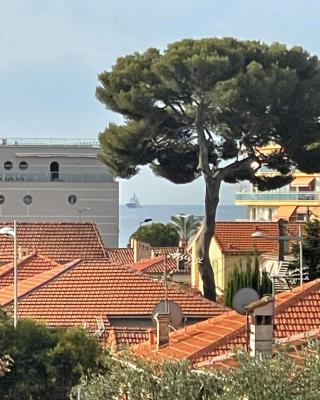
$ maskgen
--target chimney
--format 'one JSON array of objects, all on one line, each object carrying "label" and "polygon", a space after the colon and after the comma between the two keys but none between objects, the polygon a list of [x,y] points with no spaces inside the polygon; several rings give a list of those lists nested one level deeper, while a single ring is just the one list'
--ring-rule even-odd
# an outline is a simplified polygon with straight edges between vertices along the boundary
[{"label": "chimney", "polygon": [[250,355],[254,357],[259,354],[262,354],[271,356],[272,354],[273,337],[274,325],[274,297],[264,297],[264,298],[245,307],[249,317],[250,317],[249,346],[250,344]]},{"label": "chimney", "polygon": [[151,347],[155,344],[155,333],[154,329],[150,328],[147,330],[148,336],[148,340],[150,348]]},{"label": "chimney", "polygon": [[155,320],[157,325],[157,350],[163,346],[169,344],[170,322],[171,324],[171,314],[167,313],[156,313],[154,317]]},{"label": "chimney", "polygon": [[134,256],[134,263],[135,263],[143,259],[149,259],[151,256],[151,246],[147,243],[142,242],[137,239],[138,238],[133,237],[132,239],[131,237],[130,245],[133,250]]}]

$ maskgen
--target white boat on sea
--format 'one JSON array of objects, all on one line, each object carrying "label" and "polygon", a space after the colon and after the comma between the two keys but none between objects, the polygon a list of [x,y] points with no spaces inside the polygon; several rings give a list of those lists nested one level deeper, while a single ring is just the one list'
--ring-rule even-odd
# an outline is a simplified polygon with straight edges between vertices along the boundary
[{"label": "white boat on sea", "polygon": [[139,201],[136,195],[134,194],[129,200],[126,204],[127,207],[130,208],[140,208],[141,206]]}]

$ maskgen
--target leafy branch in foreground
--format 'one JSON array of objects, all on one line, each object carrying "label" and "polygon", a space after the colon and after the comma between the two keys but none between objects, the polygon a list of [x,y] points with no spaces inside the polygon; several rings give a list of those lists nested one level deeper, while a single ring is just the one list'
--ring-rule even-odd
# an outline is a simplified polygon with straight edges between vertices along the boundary
[{"label": "leafy branch in foreground", "polygon": [[107,374],[99,374],[88,380],[82,380],[81,384],[73,389],[73,400],[79,392],[82,400],[104,400],[114,398],[124,398],[132,400],[150,399],[155,400],[236,400],[240,399],[253,400],[314,400],[319,399],[320,391],[320,346],[316,342],[308,345],[306,349],[299,354],[303,362],[298,364],[294,362],[288,351],[276,352],[272,358],[257,357],[253,359],[244,353],[239,353],[237,357],[240,365],[234,369],[221,370],[213,368],[209,371],[193,371],[190,363],[185,361],[164,363],[156,366],[142,360],[125,357],[118,360],[107,355],[104,362],[108,365]]}]

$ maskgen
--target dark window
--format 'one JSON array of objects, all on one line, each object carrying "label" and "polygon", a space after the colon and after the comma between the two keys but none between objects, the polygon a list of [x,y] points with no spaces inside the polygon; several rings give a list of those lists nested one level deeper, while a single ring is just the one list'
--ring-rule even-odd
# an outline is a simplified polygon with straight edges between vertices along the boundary
[{"label": "dark window", "polygon": [[33,200],[31,195],[25,195],[23,199],[23,200],[26,205],[30,205],[32,203],[32,199]]},{"label": "dark window", "polygon": [[68,198],[69,203],[72,205],[74,205],[77,201],[77,197],[74,195],[70,195]]},{"label": "dark window", "polygon": [[0,205],[2,205],[5,201],[5,196],[4,195],[0,195]]},{"label": "dark window", "polygon": [[265,325],[272,325],[272,316],[265,316]]},{"label": "dark window", "polygon": [[12,162],[10,161],[6,161],[4,164],[4,169],[9,170],[11,170],[13,166]]},{"label": "dark window", "polygon": [[26,170],[28,167],[28,163],[25,161],[21,161],[19,164],[19,168],[22,170]]},{"label": "dark window", "polygon": [[59,166],[58,162],[52,162],[50,165],[50,172],[51,178],[50,176],[51,181],[58,180],[59,178]]}]

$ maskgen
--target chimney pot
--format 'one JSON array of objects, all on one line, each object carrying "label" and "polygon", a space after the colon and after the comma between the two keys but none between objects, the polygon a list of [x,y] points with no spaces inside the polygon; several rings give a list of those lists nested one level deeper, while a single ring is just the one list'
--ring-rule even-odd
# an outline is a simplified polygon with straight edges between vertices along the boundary
[{"label": "chimney pot", "polygon": [[272,355],[273,336],[274,326],[274,299],[270,297],[265,297],[258,301],[251,304],[246,307],[248,313],[250,317],[250,355],[254,357],[258,354]]},{"label": "chimney pot", "polygon": [[171,318],[171,314],[167,313],[158,313],[153,317],[156,321],[157,325],[157,350],[163,346],[169,344],[169,340],[170,326],[172,320]]}]

